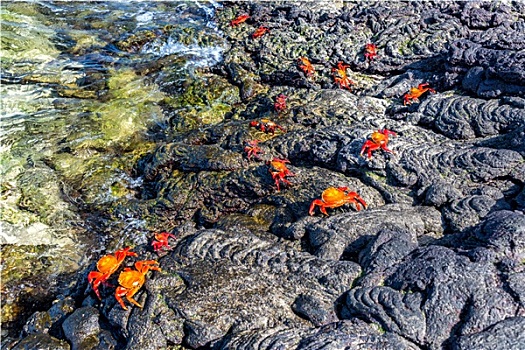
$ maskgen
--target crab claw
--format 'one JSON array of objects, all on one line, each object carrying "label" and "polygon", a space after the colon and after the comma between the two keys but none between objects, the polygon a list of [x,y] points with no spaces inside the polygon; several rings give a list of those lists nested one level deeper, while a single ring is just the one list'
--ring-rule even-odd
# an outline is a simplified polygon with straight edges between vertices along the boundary
[{"label": "crab claw", "polygon": [[88,275],[88,283],[91,284],[93,290],[97,296],[100,301],[101,299],[100,293],[98,289],[104,278],[104,274],[100,272],[96,271],[91,271]]},{"label": "crab claw", "polygon": [[[362,197],[355,192],[352,192],[349,194],[354,196],[355,203],[354,201],[354,203],[356,207],[356,210],[359,211],[362,209],[366,209],[368,205],[367,204]],[[362,208],[359,207],[362,206]]]}]

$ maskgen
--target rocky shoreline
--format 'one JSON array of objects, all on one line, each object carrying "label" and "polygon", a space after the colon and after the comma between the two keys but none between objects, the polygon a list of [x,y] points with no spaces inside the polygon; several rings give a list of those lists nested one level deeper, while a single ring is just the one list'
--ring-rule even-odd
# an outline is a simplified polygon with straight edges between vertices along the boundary
[{"label": "rocky shoreline", "polygon": [[[87,273],[95,269],[96,261],[81,271],[69,295],[60,296],[49,310],[33,313],[21,331],[21,338],[5,343],[8,349],[441,349],[525,349],[525,25],[525,4],[518,2],[224,2],[215,17],[228,42],[222,63],[203,73],[210,84],[202,89],[201,97],[221,95],[232,103],[219,120],[199,127],[194,124],[195,111],[163,110],[171,116],[167,142],[135,163],[133,176],[143,180],[134,200],[123,200],[111,206],[110,218],[143,217],[157,230],[168,229],[177,236],[172,250],[159,255],[147,243],[133,248],[140,260],[158,260],[163,272],[152,272],[136,298],[145,307],[123,310],[113,296],[114,288],[102,288],[102,302],[97,299],[87,281]],[[350,205],[329,209],[330,216],[308,214],[310,203],[329,187],[347,187],[359,193],[369,207],[358,212]],[[377,150],[370,159],[359,154],[370,133],[385,128],[397,132],[388,145],[393,153]],[[287,159],[291,184],[277,191],[267,163],[274,158]],[[437,93],[423,95],[418,102],[404,106],[402,98],[411,88],[427,82]],[[354,83],[350,91],[336,86],[332,69],[341,61],[348,65],[347,75]],[[249,126],[249,122],[269,119],[285,128],[269,134]],[[256,139],[263,152],[258,159],[248,160],[244,152],[246,141]],[[316,71],[310,77],[297,66],[299,57],[308,57]],[[367,42],[378,46],[378,56],[370,61],[363,54]],[[274,107],[275,97],[286,94],[286,108],[278,114]],[[243,13],[251,16],[244,23],[231,27],[230,21]],[[256,39],[251,34],[262,25],[270,30]]]}]

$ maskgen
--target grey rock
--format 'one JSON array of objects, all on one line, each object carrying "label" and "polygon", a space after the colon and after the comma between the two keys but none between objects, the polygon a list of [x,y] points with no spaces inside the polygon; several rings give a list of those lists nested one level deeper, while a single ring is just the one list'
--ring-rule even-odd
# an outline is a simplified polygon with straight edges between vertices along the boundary
[{"label": "grey rock", "polygon": [[[148,247],[136,247],[141,259],[158,259],[163,271],[151,273],[136,297],[145,307],[124,310],[110,297],[97,309],[95,300],[84,298],[84,306],[71,314],[36,313],[26,324],[26,342],[51,341],[45,333],[60,324],[74,349],[93,348],[161,349],[173,346],[219,349],[499,349],[522,348],[524,298],[523,261],[525,255],[524,222],[525,144],[524,5],[519,2],[502,3],[413,1],[400,3],[320,2],[305,4],[298,2],[223,3],[215,17],[228,45],[223,63],[210,69],[231,85],[231,110],[216,124],[191,126],[175,113],[162,145],[136,163],[134,175],[144,181],[136,198],[127,198],[107,210],[116,223],[126,218],[145,218],[153,227],[170,226],[178,237],[174,249],[158,257]],[[309,215],[309,206],[329,186],[347,186],[368,202],[368,209],[358,211],[351,204],[329,209],[329,216]],[[392,154],[378,149],[371,159],[360,156],[361,148],[372,132],[385,127],[398,133],[388,141]],[[289,159],[290,184],[277,190],[266,163],[275,157]],[[438,93],[426,94],[409,106],[403,106],[402,96],[419,83],[429,83]],[[351,91],[337,87],[332,69],[340,62],[350,65],[346,72],[355,83]],[[269,135],[249,126],[250,121],[270,118],[287,129]],[[248,160],[243,155],[246,140],[258,139],[264,152],[259,160]],[[309,78],[296,66],[298,57],[309,57],[317,73]],[[272,108],[275,97],[282,93],[288,96],[286,109],[279,114]],[[378,58],[364,59],[364,44],[371,42],[378,46]],[[228,22],[242,12],[252,17],[240,27],[231,27]],[[263,23],[271,32],[255,40],[249,35]]]},{"label": "grey rock", "polygon": [[503,210],[490,214],[482,224],[479,230],[475,232],[475,237],[490,248],[497,252],[515,260],[520,261],[525,257],[525,246],[524,242],[525,228],[525,215],[517,211],[513,212]]},{"label": "grey rock", "polygon": [[317,256],[329,259],[339,259],[344,256],[350,257],[358,254],[382,229],[394,226],[411,233],[411,242],[416,242],[416,237],[427,235],[438,238],[442,231],[440,213],[431,207],[412,207],[408,205],[392,204],[378,208],[354,213],[334,215],[322,220],[305,225],[306,236],[313,253]]},{"label": "grey rock", "polygon": [[459,337],[452,347],[453,349],[470,350],[501,350],[512,349],[521,350],[525,349],[525,317],[510,317],[489,327],[485,330],[475,334]]},{"label": "grey rock", "polygon": [[[422,119],[421,123],[432,126],[436,130],[451,139],[471,139],[477,137],[482,137],[507,133],[525,120],[525,112],[522,108],[518,108],[511,105],[502,103],[500,100],[485,100],[472,98],[464,96],[438,97],[437,96],[424,100],[418,109]],[[466,85],[471,73],[472,69],[467,74],[463,82],[464,89],[470,90]]]},{"label": "grey rock", "polygon": [[358,348],[379,350],[384,349],[407,349],[416,350],[420,347],[403,338],[389,332],[383,332],[375,326],[366,323],[360,320],[345,320],[333,323],[317,328],[297,328],[293,329],[280,327],[248,331],[228,335],[222,342],[217,344],[213,349],[241,349],[245,350],[254,349],[285,349],[294,348],[304,350],[310,350],[323,348],[338,349]]},{"label": "grey rock", "polygon": [[440,207],[452,201],[462,197],[461,192],[453,186],[453,184],[443,180],[437,180],[430,185],[427,189],[425,196],[425,203],[438,207]]},{"label": "grey rock", "polygon": [[512,293],[520,304],[522,309],[525,309],[525,272],[518,272],[509,274],[507,281],[509,287]]},{"label": "grey rock", "polygon": [[[394,225],[385,225],[385,228],[381,229],[370,242],[366,248],[359,253],[359,262],[365,272],[364,280],[370,275],[381,274],[397,264],[406,256],[418,247],[418,242],[417,238],[409,232],[399,228]],[[358,283],[362,286],[363,279]]]},{"label": "grey rock", "polygon": [[510,209],[510,206],[507,202],[499,203],[491,197],[482,195],[475,195],[459,200],[455,200],[444,208],[442,212],[444,221],[446,222],[449,228],[454,231],[461,231],[469,227],[472,227],[479,223],[481,219],[487,216],[490,212],[505,209]]},{"label": "grey rock", "polygon": [[[127,347],[145,346],[149,348],[162,347],[162,342],[169,337],[171,341],[193,348],[215,344],[229,332],[241,332],[246,330],[282,326],[303,326],[308,322],[295,314],[292,306],[300,295],[306,295],[324,305],[314,316],[313,308],[303,308],[314,322],[328,322],[330,318],[330,306],[353,282],[361,272],[359,266],[353,262],[324,260],[294,250],[272,240],[266,240],[249,233],[236,233],[217,230],[203,230],[180,241],[174,252],[163,258],[163,272],[149,280],[146,287],[147,297],[143,310],[132,309],[130,318],[120,324],[125,330],[124,335],[129,338]],[[150,329],[149,334],[155,334],[155,341],[140,335],[140,329]],[[174,286],[174,273],[182,276],[185,285]],[[116,304],[111,313],[120,313],[120,306]]]},{"label": "grey rock", "polygon": [[472,262],[467,258],[444,247],[432,246],[426,248],[422,248],[411,254],[410,259],[405,259],[385,281],[385,285],[395,289],[415,293],[422,293],[424,302],[415,302],[414,307],[419,304],[425,316],[426,331],[425,342],[432,348],[436,348],[447,339],[452,330],[464,335],[478,332],[491,325],[515,314],[517,306],[512,296],[498,286],[498,274],[491,261],[477,262]]},{"label": "grey rock", "polygon": [[479,96],[484,97],[497,97],[501,95],[508,95],[523,96],[525,93],[525,76],[520,68],[524,65],[525,57],[522,51],[514,50],[495,50],[490,48],[486,48],[479,44],[466,39],[453,41],[450,46],[448,62],[454,65],[470,67],[477,66],[475,73],[471,73],[468,78],[469,82],[465,85],[470,88],[475,88],[474,92]]},{"label": "grey rock", "polygon": [[298,315],[310,321],[314,326],[319,327],[326,324],[333,322],[337,320],[333,306],[328,306],[323,304],[319,299],[312,296],[301,294],[294,301],[291,307],[294,312]]},{"label": "grey rock", "polygon": [[341,314],[343,318],[351,318],[357,316],[365,318],[368,322],[377,322],[385,329],[389,331],[403,336],[419,344],[423,344],[426,336],[425,317],[424,313],[419,307],[424,299],[421,293],[403,293],[388,287],[372,287],[356,288],[351,290],[346,297]]}]

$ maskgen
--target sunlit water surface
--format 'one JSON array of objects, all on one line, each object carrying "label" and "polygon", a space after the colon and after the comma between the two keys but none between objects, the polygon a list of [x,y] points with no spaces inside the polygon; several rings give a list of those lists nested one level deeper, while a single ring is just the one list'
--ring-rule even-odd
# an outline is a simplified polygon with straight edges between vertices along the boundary
[{"label": "sunlit water surface", "polygon": [[[163,139],[168,119],[164,107],[169,106],[171,110],[187,108],[177,94],[183,94],[184,81],[195,78],[195,70],[214,65],[221,60],[224,44],[213,20],[214,12],[221,6],[213,2],[152,2],[132,1],[78,2],[3,2],[1,6],[1,68],[0,175],[1,179],[0,228],[2,288],[2,321],[8,324],[28,310],[41,309],[51,295],[68,286],[63,283],[74,273],[78,273],[95,254],[115,248],[106,246],[105,233],[92,230],[96,225],[86,223],[86,219],[93,216],[87,209],[102,208],[113,201],[131,195],[130,190],[141,185],[141,179],[130,177],[130,168],[137,158],[154,148]],[[117,243],[144,243],[146,234],[140,218],[128,217],[122,219],[126,228]],[[3,327],[3,336],[10,329]]]}]

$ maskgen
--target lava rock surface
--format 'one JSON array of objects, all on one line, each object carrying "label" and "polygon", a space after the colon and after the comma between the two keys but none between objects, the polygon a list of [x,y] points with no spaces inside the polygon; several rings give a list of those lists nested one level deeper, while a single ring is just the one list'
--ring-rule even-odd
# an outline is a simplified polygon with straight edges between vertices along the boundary
[{"label": "lava rock surface", "polygon": [[[114,209],[111,215],[152,213],[169,219],[177,238],[173,250],[158,255],[145,245],[134,248],[141,260],[158,259],[162,272],[149,273],[144,287],[134,296],[144,307],[123,310],[113,297],[111,287],[102,287],[102,301],[97,300],[82,274],[71,294],[78,304],[59,318],[53,310],[36,315],[28,322],[24,336],[13,349],[36,347],[83,349],[162,349],[166,348],[219,349],[525,349],[525,134],[525,5],[520,2],[287,2],[223,3],[215,17],[230,46],[221,65],[212,70],[239,88],[239,101],[222,122],[175,135],[135,165],[136,176],[144,181],[139,197]],[[349,205],[328,209],[330,216],[308,215],[309,205],[328,187],[349,187],[368,203],[364,211]],[[360,155],[361,147],[373,131],[385,128],[397,132],[387,145],[393,152],[375,151],[371,159]],[[292,175],[278,192],[267,163],[275,158],[287,159]],[[354,82],[351,91],[337,87],[332,70],[340,61],[350,65],[347,74]],[[403,106],[402,95],[422,83],[429,83],[436,93],[427,93],[410,105]],[[249,126],[250,122],[269,118],[287,130],[268,134]],[[259,159],[248,160],[243,154],[246,141],[257,139],[263,152]],[[308,77],[298,68],[298,57],[309,57],[316,72]],[[379,55],[370,61],[363,56],[365,43],[376,43]],[[287,108],[278,114],[272,105],[279,94],[287,95]],[[235,27],[228,23],[238,15],[250,14],[248,21]],[[257,39],[251,35],[261,25],[270,31]],[[35,326],[36,319],[47,319],[48,326]]]}]

